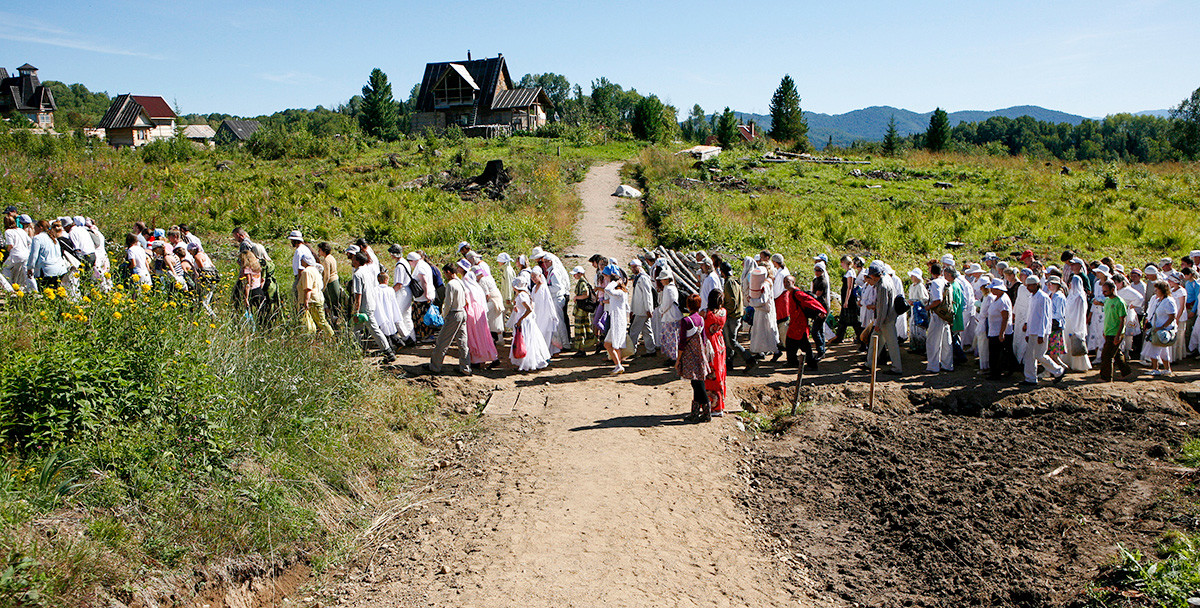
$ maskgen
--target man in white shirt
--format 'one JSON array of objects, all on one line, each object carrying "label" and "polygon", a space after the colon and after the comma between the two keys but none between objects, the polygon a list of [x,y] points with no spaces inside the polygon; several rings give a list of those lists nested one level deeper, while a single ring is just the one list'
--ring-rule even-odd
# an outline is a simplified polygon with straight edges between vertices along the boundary
[{"label": "man in white shirt", "polygon": [[203,252],[203,246],[201,240],[194,234],[190,231],[190,227],[185,224],[179,224],[179,230],[184,241],[188,244],[195,244]]},{"label": "man in white shirt", "polygon": [[375,318],[374,312],[377,305],[378,278],[368,255],[360,250],[349,257],[354,270],[351,280],[349,293],[351,300],[352,320],[354,333],[364,351],[366,350],[366,339],[371,338],[384,353],[384,363],[389,364],[395,361],[391,346]]},{"label": "man in white shirt", "polygon": [[951,330],[951,325],[934,312],[945,299],[951,310],[950,302],[952,298],[951,287],[943,276],[941,267],[937,264],[931,264],[931,274],[934,278],[929,283],[929,299],[930,319],[926,341],[927,371],[936,373],[942,371],[953,371],[954,367]]},{"label": "man in white shirt", "polygon": [[644,339],[646,355],[654,355],[657,349],[656,338],[651,325],[651,314],[654,308],[652,282],[648,274],[644,272],[641,261],[635,258],[630,263],[631,277],[630,282],[631,300],[630,304],[631,320],[624,349],[626,353],[635,353],[639,339]]},{"label": "man in white shirt", "polygon": [[1029,343],[1024,352],[1024,384],[1036,385],[1038,379],[1037,370],[1039,362],[1047,370],[1056,382],[1061,380],[1065,370],[1046,354],[1051,330],[1052,316],[1051,300],[1047,292],[1041,289],[1041,281],[1037,275],[1031,275],[1025,281],[1025,286],[1031,296],[1028,307],[1027,318],[1024,324],[1025,340]]}]

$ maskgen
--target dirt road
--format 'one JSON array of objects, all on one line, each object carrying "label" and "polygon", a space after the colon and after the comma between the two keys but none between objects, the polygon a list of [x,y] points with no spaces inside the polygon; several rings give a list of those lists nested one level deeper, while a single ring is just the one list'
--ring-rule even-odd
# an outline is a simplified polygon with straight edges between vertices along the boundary
[{"label": "dirt road", "polygon": [[[657,360],[635,360],[629,373],[614,379],[604,375],[612,368],[596,356],[583,359],[556,359],[549,369],[533,374],[485,371],[470,378],[444,377],[422,379],[444,395],[462,395],[464,407],[487,401],[481,437],[435,458],[429,486],[396,500],[366,535],[367,553],[351,568],[335,572],[326,594],[342,606],[564,606],[797,606],[800,593],[780,570],[782,554],[754,527],[734,497],[743,440],[732,416],[699,426],[682,422],[690,400],[689,388]],[[627,261],[634,251],[614,197],[620,163],[595,166],[578,188],[584,203],[578,252],[601,252]],[[409,356],[401,362],[415,366],[421,359]]]}]

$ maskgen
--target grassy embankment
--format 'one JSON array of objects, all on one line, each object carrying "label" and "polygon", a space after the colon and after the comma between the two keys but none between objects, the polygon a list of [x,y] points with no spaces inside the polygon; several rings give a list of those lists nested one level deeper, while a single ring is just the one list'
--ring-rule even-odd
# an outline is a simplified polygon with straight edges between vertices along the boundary
[{"label": "grassy embankment", "polygon": [[[266,564],[295,558],[319,567],[337,556],[374,504],[409,479],[428,442],[469,427],[471,418],[438,407],[431,395],[364,365],[350,342],[316,343],[285,330],[249,335],[225,309],[233,249],[227,235],[234,225],[245,225],[255,238],[274,247],[286,273],[286,231],[299,226],[311,238],[343,242],[364,234],[374,242],[399,242],[443,257],[463,237],[490,250],[568,245],[578,204],[573,188],[591,159],[631,155],[631,144],[580,147],[548,140],[433,142],[443,153],[418,152],[414,141],[379,147],[344,147],[321,159],[263,161],[242,152],[213,151],[183,163],[146,163],[140,154],[15,138],[0,132],[0,204],[16,204],[35,217],[88,214],[105,227],[114,260],[125,228],[138,218],[162,227],[186,221],[205,239],[225,273],[216,319],[194,311],[188,299],[160,288],[145,292],[130,285],[108,295],[85,288],[86,299],[70,303],[59,293],[23,294],[0,303],[0,558],[0,605],[49,606],[107,605],[104,594],[128,603],[150,580],[220,565],[225,558],[257,556]],[[491,158],[503,158],[514,178],[505,199],[467,202],[437,188],[397,189],[408,179],[445,170],[455,175],[472,176]],[[221,160],[232,160],[232,171],[216,169]]]},{"label": "grassy embankment", "polygon": [[[1060,174],[1061,164],[1016,157],[933,155],[918,152],[899,158],[874,158],[869,165],[767,164],[751,152],[733,151],[697,170],[691,158],[674,156],[670,150],[645,149],[627,171],[648,193],[640,209],[630,211],[642,225],[638,238],[679,249],[714,249],[744,256],[765,249],[782,252],[789,260],[807,260],[824,251],[833,261],[844,252],[888,260],[900,272],[946,253],[946,242],[961,241],[960,258],[978,259],[983,252],[995,251],[1002,256],[1028,248],[1056,262],[1063,249],[1072,249],[1093,260],[1108,254],[1128,268],[1154,262],[1164,255],[1179,257],[1200,245],[1196,215],[1200,205],[1200,172],[1195,164],[1138,165],[1069,163],[1070,175]],[[1121,550],[1111,569],[1090,593],[1094,606],[1186,606],[1188,598],[1200,595],[1200,538],[1185,523],[1183,533],[1168,534],[1153,557]],[[1200,467],[1199,438],[1180,447],[1178,457],[1183,466]],[[889,179],[851,174],[855,169],[864,173],[880,170],[896,174]],[[798,274],[812,276],[805,262],[792,264]],[[1191,497],[1200,496],[1194,484],[1179,489]],[[1197,521],[1196,513],[1181,514],[1180,522]],[[733,187],[719,182],[729,178],[746,181]],[[935,182],[951,183],[952,188],[938,188]]]}]

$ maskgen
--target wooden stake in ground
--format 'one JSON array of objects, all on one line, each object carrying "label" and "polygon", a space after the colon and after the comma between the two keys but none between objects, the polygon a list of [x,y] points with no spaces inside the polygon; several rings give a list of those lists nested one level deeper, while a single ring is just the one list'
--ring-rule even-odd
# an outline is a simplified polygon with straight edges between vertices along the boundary
[{"label": "wooden stake in ground", "polygon": [[870,384],[868,409],[873,409],[874,405],[877,367],[878,343],[878,333],[872,332],[869,343]]},{"label": "wooden stake in ground", "polygon": [[791,415],[795,415],[797,411],[800,401],[801,388],[804,376],[805,361],[800,361],[798,367],[798,373],[796,382],[792,408],[791,411]]}]

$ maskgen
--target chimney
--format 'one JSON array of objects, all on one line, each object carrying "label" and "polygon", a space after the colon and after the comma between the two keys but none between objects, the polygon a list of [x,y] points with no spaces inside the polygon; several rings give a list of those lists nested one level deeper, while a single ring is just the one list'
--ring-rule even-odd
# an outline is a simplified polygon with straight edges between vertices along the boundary
[{"label": "chimney", "polygon": [[471,61],[472,59],[471,52],[468,48],[467,55],[467,61]]}]

